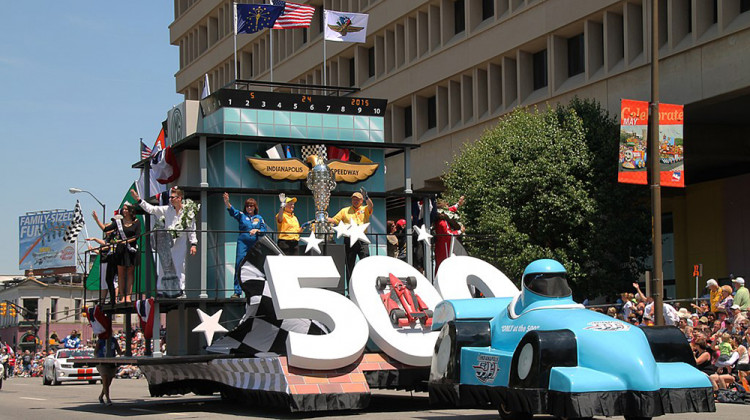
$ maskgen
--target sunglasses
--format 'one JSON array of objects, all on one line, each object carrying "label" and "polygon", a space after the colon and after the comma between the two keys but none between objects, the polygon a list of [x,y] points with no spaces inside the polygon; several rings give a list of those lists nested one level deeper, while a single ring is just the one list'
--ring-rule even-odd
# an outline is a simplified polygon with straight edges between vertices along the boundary
[{"label": "sunglasses", "polygon": [[175,199],[180,198],[179,196],[170,196],[169,199]]},{"label": "sunglasses", "polygon": [[246,204],[246,207],[255,207],[255,204],[249,203],[250,204]]}]

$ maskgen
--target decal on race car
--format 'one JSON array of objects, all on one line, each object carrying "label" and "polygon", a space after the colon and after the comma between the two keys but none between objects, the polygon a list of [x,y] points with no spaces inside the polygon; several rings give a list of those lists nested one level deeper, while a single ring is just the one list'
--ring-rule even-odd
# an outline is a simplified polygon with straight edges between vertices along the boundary
[{"label": "decal on race car", "polygon": [[483,383],[489,383],[494,381],[499,371],[499,356],[482,355],[478,355],[477,360],[477,364],[473,365],[473,370],[474,368],[476,378]]},{"label": "decal on race car", "polygon": [[541,327],[538,325],[503,325],[501,328],[501,332],[505,333],[508,332],[528,332],[536,330]]},{"label": "decal on race car", "polygon": [[631,326],[623,322],[615,321],[590,321],[585,329],[589,330],[604,331],[628,331]]}]

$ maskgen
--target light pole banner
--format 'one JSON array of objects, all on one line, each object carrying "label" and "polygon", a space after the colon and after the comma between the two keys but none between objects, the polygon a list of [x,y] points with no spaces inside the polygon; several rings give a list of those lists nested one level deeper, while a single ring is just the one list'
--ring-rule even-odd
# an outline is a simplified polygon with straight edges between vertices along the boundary
[{"label": "light pole banner", "polygon": [[75,266],[75,245],[64,241],[66,229],[74,218],[74,210],[57,210],[40,212],[19,217],[19,270],[38,269],[43,269]]},{"label": "light pole banner", "polygon": [[[622,99],[620,119],[621,124],[618,169],[618,182],[647,185],[648,102]],[[659,112],[660,116],[659,126],[660,152],[660,185],[670,187],[684,187],[684,165],[683,132],[684,113],[682,105],[660,104]]]}]

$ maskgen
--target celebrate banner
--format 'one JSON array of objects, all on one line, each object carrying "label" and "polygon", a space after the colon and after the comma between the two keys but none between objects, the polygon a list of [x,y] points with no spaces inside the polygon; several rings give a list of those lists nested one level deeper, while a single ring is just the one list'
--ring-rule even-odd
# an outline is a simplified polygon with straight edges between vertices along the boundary
[{"label": "celebrate banner", "polygon": [[[622,99],[621,104],[621,125],[618,170],[618,182],[647,185],[648,106],[648,102]],[[671,187],[684,187],[684,164],[683,131],[684,114],[682,105],[660,104],[659,111],[659,139],[660,181],[661,185]]]}]

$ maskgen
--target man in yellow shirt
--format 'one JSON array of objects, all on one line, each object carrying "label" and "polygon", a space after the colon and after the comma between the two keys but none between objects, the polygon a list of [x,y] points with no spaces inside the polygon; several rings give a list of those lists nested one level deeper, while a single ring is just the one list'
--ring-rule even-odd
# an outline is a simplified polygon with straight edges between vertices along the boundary
[{"label": "man in yellow shirt", "polygon": [[[357,225],[368,223],[373,211],[373,203],[367,194],[365,189],[361,188],[360,192],[353,193],[351,197],[351,206],[343,208],[334,216],[328,219],[329,223],[337,224],[341,222],[348,224],[352,222]],[[368,244],[363,244],[360,240],[350,246],[350,241],[345,240],[346,270],[346,278],[349,280],[358,255],[361,260],[369,256],[369,249]],[[367,204],[363,205],[364,201]]]},{"label": "man in yellow shirt", "polygon": [[293,197],[287,197],[282,193],[279,197],[281,202],[281,206],[276,216],[277,230],[279,232],[277,241],[279,248],[283,251],[285,255],[298,255],[298,249],[299,233],[302,229],[297,218],[294,214],[294,209],[297,199]]}]

